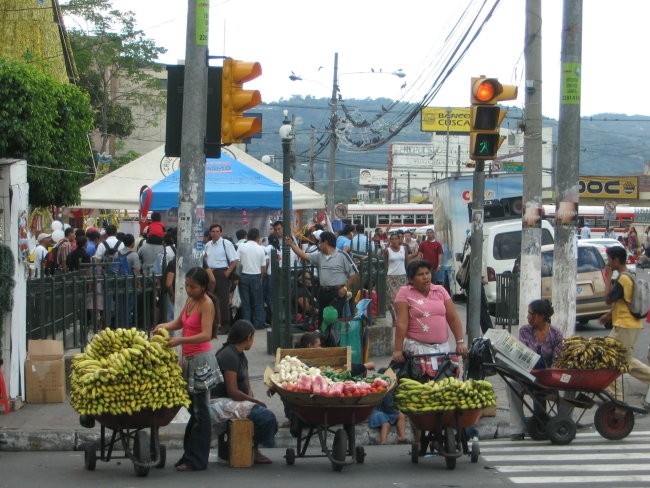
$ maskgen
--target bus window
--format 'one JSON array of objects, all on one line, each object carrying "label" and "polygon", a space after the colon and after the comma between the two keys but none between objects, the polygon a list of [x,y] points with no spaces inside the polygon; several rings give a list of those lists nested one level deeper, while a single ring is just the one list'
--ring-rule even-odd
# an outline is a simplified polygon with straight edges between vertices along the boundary
[{"label": "bus window", "polygon": [[379,214],[377,215],[378,225],[387,225],[391,223],[391,219],[389,214]]},{"label": "bus window", "polygon": [[413,214],[404,214],[402,217],[402,223],[405,224],[414,224],[415,222],[415,218]]},{"label": "bus window", "polygon": [[428,222],[428,215],[426,214],[416,214],[415,217],[415,223],[418,224],[426,225]]}]

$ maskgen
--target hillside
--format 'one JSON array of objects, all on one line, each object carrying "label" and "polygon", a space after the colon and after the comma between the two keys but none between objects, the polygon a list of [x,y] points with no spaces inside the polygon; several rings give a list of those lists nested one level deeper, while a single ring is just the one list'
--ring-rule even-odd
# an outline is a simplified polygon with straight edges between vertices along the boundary
[{"label": "hillside", "polygon": [[[294,117],[296,134],[295,148],[297,165],[294,177],[304,183],[310,178],[308,165],[311,127],[314,127],[315,167],[316,191],[326,192],[327,168],[329,157],[328,133],[326,129],[330,115],[329,98],[299,97],[295,96],[288,100],[261,105],[254,110],[262,113],[264,130],[260,138],[253,139],[247,150],[254,156],[260,158],[264,155],[271,155],[275,161],[270,164],[281,171],[282,151],[280,138],[277,131],[282,124],[284,109],[289,110],[289,117]],[[580,174],[608,176],[642,174],[644,160],[650,160],[650,151],[646,142],[646,134],[650,129],[650,117],[637,115],[599,114],[581,120],[581,131]],[[388,143],[377,149],[365,152],[354,151],[340,145],[336,154],[336,193],[338,201],[356,195],[359,168],[387,169]],[[343,102],[355,120],[373,120],[379,117],[392,102],[388,99],[354,99]],[[390,142],[427,142],[431,134],[420,132],[420,120],[418,116],[394,137]],[[504,121],[503,126],[517,127],[517,121],[523,116],[520,109],[509,109],[508,118]],[[553,127],[554,143],[557,144],[557,120],[544,118],[543,125]],[[403,111],[409,107],[402,106],[392,109]],[[343,114],[339,105],[339,113]]]}]

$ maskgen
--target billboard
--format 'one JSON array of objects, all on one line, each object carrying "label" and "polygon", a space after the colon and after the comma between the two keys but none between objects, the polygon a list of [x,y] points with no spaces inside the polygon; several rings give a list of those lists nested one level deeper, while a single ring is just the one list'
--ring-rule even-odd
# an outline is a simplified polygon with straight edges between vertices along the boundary
[{"label": "billboard", "polygon": [[421,131],[426,132],[434,132],[438,134],[454,133],[455,134],[470,134],[470,109],[462,107],[424,107],[421,111]]},{"label": "billboard", "polygon": [[588,198],[612,200],[625,199],[637,199],[639,191],[638,188],[638,177],[606,177],[584,176],[579,178],[579,196],[582,198]]},{"label": "billboard", "polygon": [[388,186],[388,171],[379,170],[371,169],[361,169],[359,176],[359,185],[364,186]]},{"label": "billboard", "polygon": [[435,155],[436,156],[437,150],[432,143],[391,143],[392,161],[392,168],[393,172],[397,170],[420,170],[425,169],[431,171]]}]

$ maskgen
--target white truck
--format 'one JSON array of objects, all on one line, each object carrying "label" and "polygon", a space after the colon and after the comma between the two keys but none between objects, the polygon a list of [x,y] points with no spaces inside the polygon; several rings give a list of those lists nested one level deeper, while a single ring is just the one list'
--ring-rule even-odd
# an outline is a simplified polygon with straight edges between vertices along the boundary
[{"label": "white truck", "polygon": [[[521,174],[496,173],[492,175],[486,175],[484,197],[485,202],[483,232],[483,277],[487,279],[486,294],[491,310],[496,300],[496,274],[511,271],[521,248],[521,220],[523,185],[523,178]],[[456,272],[460,265],[465,242],[471,231],[471,210],[469,205],[473,198],[473,175],[460,175],[433,182],[430,189],[433,206],[436,239],[443,245],[443,268],[449,281],[452,296],[464,293],[455,281]],[[553,228],[547,221],[542,221],[543,235],[542,244],[553,242]]]}]

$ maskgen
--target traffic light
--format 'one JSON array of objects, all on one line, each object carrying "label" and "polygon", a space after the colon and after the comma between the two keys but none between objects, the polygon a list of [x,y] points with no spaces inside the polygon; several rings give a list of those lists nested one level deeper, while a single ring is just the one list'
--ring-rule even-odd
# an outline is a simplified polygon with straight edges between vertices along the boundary
[{"label": "traffic light", "polygon": [[243,83],[254,79],[261,75],[262,71],[260,63],[256,62],[246,62],[226,58],[223,63],[222,74],[222,99],[221,132],[222,144],[241,142],[262,130],[262,124],[260,119],[256,117],[246,117],[243,112],[261,103],[260,91],[243,89]]},{"label": "traffic light", "polygon": [[497,102],[503,100],[513,100],[517,98],[517,87],[512,85],[502,85],[497,79],[482,77],[472,77],[471,82],[470,140],[470,158],[476,161],[495,159],[499,148],[505,138],[499,135],[500,125],[506,115],[506,111],[496,106]]}]

